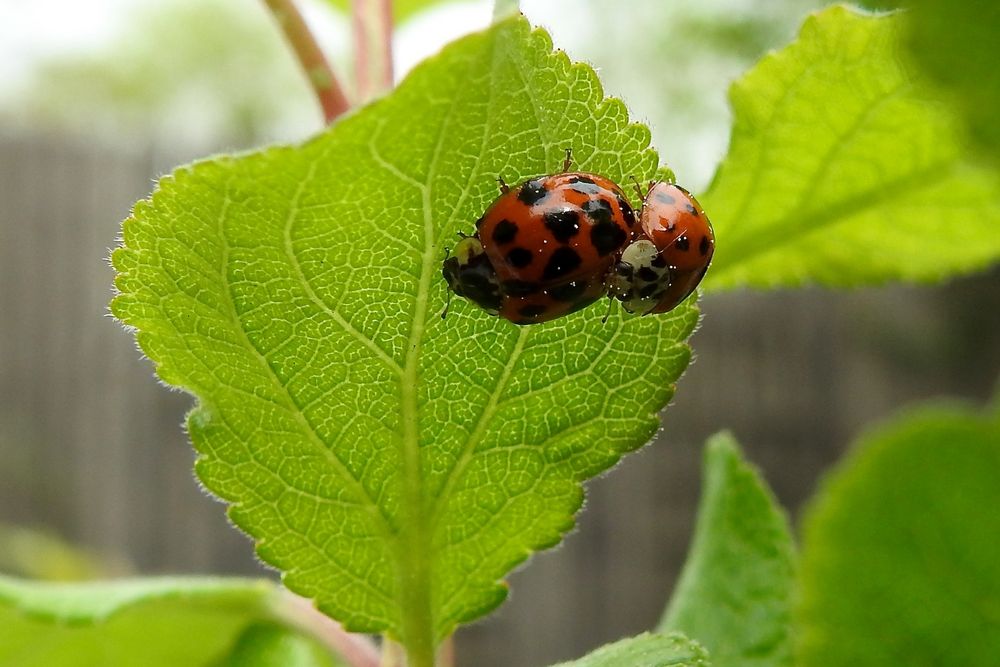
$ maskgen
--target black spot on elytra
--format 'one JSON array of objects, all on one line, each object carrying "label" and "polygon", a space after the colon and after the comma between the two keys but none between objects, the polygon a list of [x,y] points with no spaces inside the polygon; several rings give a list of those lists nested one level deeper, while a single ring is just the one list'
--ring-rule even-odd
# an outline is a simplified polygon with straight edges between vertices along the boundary
[{"label": "black spot on elytra", "polygon": [[702,256],[707,255],[710,245],[709,240],[707,236],[703,236],[699,244],[699,251]]},{"label": "black spot on elytra", "polygon": [[601,193],[601,187],[596,184],[592,179],[584,176],[574,176],[567,181],[570,183],[570,189],[583,194],[594,195]]},{"label": "black spot on elytra", "polygon": [[576,251],[569,247],[564,246],[555,250],[546,265],[543,274],[543,278],[547,280],[554,279],[570,273],[579,267],[581,263],[581,259],[579,255]]},{"label": "black spot on elytra", "polygon": [[547,196],[547,192],[540,179],[535,179],[524,183],[520,188],[517,195],[518,200],[529,206],[537,203]]},{"label": "black spot on elytra", "polygon": [[654,200],[662,204],[668,205],[672,205],[676,203],[676,199],[670,195],[662,192],[658,192],[654,194]]},{"label": "black spot on elytra", "polygon": [[567,243],[570,239],[578,234],[580,228],[578,212],[572,210],[557,210],[544,213],[544,222],[557,240],[563,243]]},{"label": "black spot on elytra", "polygon": [[623,217],[628,227],[630,228],[634,226],[636,221],[633,209],[621,195],[617,196],[617,201],[622,212]]},{"label": "black spot on elytra", "polygon": [[531,264],[533,257],[530,251],[521,247],[516,247],[507,253],[506,260],[510,265],[518,268],[522,268]]},{"label": "black spot on elytra", "polygon": [[626,232],[612,221],[608,220],[594,225],[591,229],[590,239],[600,256],[605,256],[618,249],[625,243],[628,237]]},{"label": "black spot on elytra", "polygon": [[688,213],[697,217],[699,214],[698,210],[691,204],[686,202],[685,207],[685,208]]},{"label": "black spot on elytra", "polygon": [[658,279],[658,275],[652,268],[643,266],[639,269],[638,273],[638,277],[645,281],[649,282],[653,282]]},{"label": "black spot on elytra", "polygon": [[520,308],[518,312],[521,315],[527,318],[534,318],[544,313],[547,309],[545,305],[537,304],[530,304]]},{"label": "black spot on elytra", "polygon": [[686,235],[682,235],[677,238],[675,244],[676,248],[683,252],[687,252],[690,247],[690,241]]},{"label": "black spot on elytra", "polygon": [[518,231],[518,226],[505,218],[497,223],[493,230],[492,239],[495,243],[502,245],[512,242],[516,236]]},{"label": "black spot on elytra", "polygon": [[508,295],[515,296],[525,296],[537,292],[540,287],[537,283],[519,280],[510,280],[503,283],[503,288]]},{"label": "black spot on elytra", "polygon": [[613,211],[610,203],[604,199],[598,198],[587,200],[581,207],[581,208],[594,224],[606,223],[613,224]]},{"label": "black spot on elytra", "polygon": [[587,288],[587,283],[581,280],[576,281],[571,281],[548,290],[549,296],[555,300],[563,302],[572,302],[578,300]]},{"label": "black spot on elytra", "polygon": [[657,254],[650,263],[651,263],[651,266],[658,268],[665,268],[668,266],[666,258],[659,254]]}]

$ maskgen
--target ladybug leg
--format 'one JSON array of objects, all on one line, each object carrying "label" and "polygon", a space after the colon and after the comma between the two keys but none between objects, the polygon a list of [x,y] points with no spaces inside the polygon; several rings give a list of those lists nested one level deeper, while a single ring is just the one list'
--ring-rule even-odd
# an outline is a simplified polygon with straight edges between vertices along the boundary
[{"label": "ladybug leg", "polygon": [[608,308],[604,316],[601,320],[602,324],[606,324],[611,314],[612,308],[616,298],[610,295],[608,297]]},{"label": "ladybug leg", "polygon": [[443,310],[441,313],[441,319],[444,320],[448,313],[453,293],[453,289],[447,289],[447,293],[446,302]]},{"label": "ladybug leg", "polygon": [[572,148],[569,147],[565,149],[565,158],[563,164],[562,172],[564,173],[569,172],[572,165]]},{"label": "ladybug leg", "polygon": [[498,175],[497,180],[500,190],[502,194],[507,194],[510,190],[509,186],[505,182],[502,177]]}]

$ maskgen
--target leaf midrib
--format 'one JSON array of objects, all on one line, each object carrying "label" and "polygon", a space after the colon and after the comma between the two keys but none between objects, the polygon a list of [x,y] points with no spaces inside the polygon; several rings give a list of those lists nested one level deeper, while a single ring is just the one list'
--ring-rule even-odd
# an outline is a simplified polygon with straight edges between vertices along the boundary
[{"label": "leaf midrib", "polygon": [[[410,508],[413,520],[404,523],[404,539],[399,541],[399,567],[403,585],[402,598],[403,632],[409,652],[422,651],[430,653],[432,662],[435,643],[436,622],[431,597],[431,536],[428,527],[429,515],[420,462],[419,431],[419,408],[417,404],[418,371],[430,295],[430,281],[435,258],[436,242],[431,194],[444,140],[458,104],[451,104],[441,124],[424,183],[414,182],[420,189],[423,217],[424,244],[413,322],[407,344],[401,386],[404,468],[404,507]],[[446,222],[450,225],[468,197],[472,180],[478,173],[491,125],[491,119],[488,113],[483,126],[479,149],[465,186],[451,210]],[[378,157],[375,132],[369,143],[370,151]],[[495,70],[495,41],[493,45],[494,65],[490,70],[491,79]],[[380,165],[392,167],[390,162],[380,158]],[[494,86],[488,85],[491,103]]]},{"label": "leaf midrib", "polygon": [[[883,183],[876,188],[856,192],[853,196],[829,203],[821,211],[795,210],[768,226],[771,230],[784,230],[785,246],[831,225],[844,223],[849,213],[856,215],[879,207],[898,196],[898,192],[910,190],[915,183],[943,180],[945,173],[955,170],[954,160],[950,157],[917,171],[909,172],[892,181]],[[727,257],[734,256],[738,259],[720,262],[721,266],[713,266],[714,279],[709,282],[710,289],[720,289],[714,286],[723,276],[760,255],[776,250],[772,242],[772,235],[763,236],[758,234],[744,237],[748,239],[742,246],[737,242],[735,255],[728,253]],[[797,220],[807,216],[813,223],[808,227],[792,224]]]}]

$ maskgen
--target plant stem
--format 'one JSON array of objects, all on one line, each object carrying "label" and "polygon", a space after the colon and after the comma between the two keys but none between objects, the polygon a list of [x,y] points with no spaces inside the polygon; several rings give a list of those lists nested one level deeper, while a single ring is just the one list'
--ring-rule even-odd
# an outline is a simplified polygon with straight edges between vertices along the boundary
[{"label": "plant stem", "polygon": [[335,119],[349,109],[350,105],[337,78],[299,11],[291,0],[263,0],[277,21],[304,71],[323,111],[325,121],[328,125]]},{"label": "plant stem", "polygon": [[382,646],[382,661],[379,667],[405,667],[406,657],[405,652],[399,644],[384,636]]},{"label": "plant stem", "polygon": [[453,635],[446,638],[442,643],[438,653],[438,667],[454,667],[455,663],[455,655]]},{"label": "plant stem", "polygon": [[320,612],[306,599],[284,590],[277,607],[277,615],[293,626],[302,630],[317,639],[338,656],[350,667],[380,667],[380,654],[375,646],[366,636],[345,631],[342,626]]},{"label": "plant stem", "polygon": [[392,39],[392,0],[352,0],[352,5],[357,93],[359,101],[366,101],[390,89],[393,84]]},{"label": "plant stem", "polygon": [[[408,555],[409,568],[402,585],[400,605],[402,614],[401,642],[407,653],[407,667],[435,667],[435,647],[430,598],[431,576],[431,567],[427,550],[426,534],[428,529],[423,518],[424,509],[420,509],[418,514],[410,517],[410,525],[404,531],[400,546]],[[409,484],[408,497],[419,499],[419,482]]]}]

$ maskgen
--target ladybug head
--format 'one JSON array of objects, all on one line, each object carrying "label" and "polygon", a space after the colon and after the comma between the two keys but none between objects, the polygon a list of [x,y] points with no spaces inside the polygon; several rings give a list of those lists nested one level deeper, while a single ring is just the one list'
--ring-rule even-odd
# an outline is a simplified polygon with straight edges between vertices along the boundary
[{"label": "ladybug head", "polygon": [[671,285],[671,274],[669,268],[654,244],[647,239],[641,239],[629,245],[622,254],[621,260],[617,264],[609,282],[609,295],[621,301],[626,312],[644,314],[652,312],[657,306],[661,298]]},{"label": "ladybug head", "polygon": [[443,261],[442,274],[449,287],[455,294],[466,298],[493,315],[497,315],[500,309],[502,298],[499,281],[480,241],[474,237],[463,237],[455,248],[454,254]]}]

